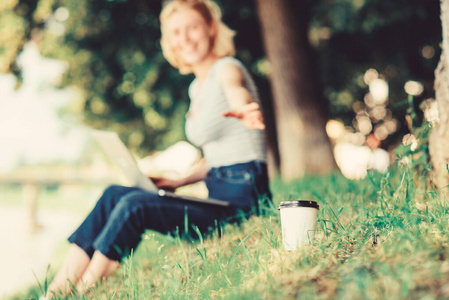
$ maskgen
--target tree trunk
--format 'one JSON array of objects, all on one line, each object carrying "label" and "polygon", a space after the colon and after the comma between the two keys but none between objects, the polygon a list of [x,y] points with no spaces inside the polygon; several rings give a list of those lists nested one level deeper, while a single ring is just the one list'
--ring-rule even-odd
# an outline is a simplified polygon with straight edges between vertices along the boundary
[{"label": "tree trunk", "polygon": [[273,94],[280,154],[281,174],[283,179],[288,180],[300,177],[306,174],[324,174],[337,167],[333,155],[331,145],[325,130],[328,112],[328,105],[319,90],[319,79],[317,75],[317,67],[311,63],[312,56],[307,34],[307,9],[301,1],[297,0],[256,0],[266,53],[271,65],[271,82]]},{"label": "tree trunk", "polygon": [[436,100],[438,104],[438,109],[439,121],[432,130],[429,141],[429,150],[434,173],[434,182],[436,186],[441,188],[449,184],[449,98],[449,52],[449,1],[445,0],[441,0],[442,39],[443,37],[442,47],[442,51],[439,64],[435,72],[435,86]]},{"label": "tree trunk", "polygon": [[276,129],[276,125],[275,116],[273,110],[273,100],[266,96],[262,98],[262,94],[260,98],[263,111],[263,116],[266,127],[265,131],[266,137],[267,161],[269,177],[272,178],[280,176],[280,155],[278,145],[278,141]]}]

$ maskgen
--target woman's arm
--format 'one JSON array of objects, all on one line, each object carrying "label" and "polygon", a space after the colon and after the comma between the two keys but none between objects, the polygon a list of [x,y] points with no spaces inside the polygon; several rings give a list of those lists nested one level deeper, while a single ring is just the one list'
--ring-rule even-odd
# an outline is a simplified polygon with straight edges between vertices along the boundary
[{"label": "woman's arm", "polygon": [[174,180],[158,177],[149,177],[155,184],[158,188],[168,190],[174,190],[180,187],[200,181],[204,179],[209,169],[209,167],[204,159],[203,159],[194,165],[193,169],[191,174],[184,178],[178,180]]},{"label": "woman's arm", "polygon": [[231,110],[222,114],[226,117],[233,117],[238,119],[247,127],[251,129],[264,129],[265,127],[259,106],[253,99],[251,94],[245,86],[244,83],[244,77],[240,68],[234,64],[225,64],[220,71],[220,81],[227,99],[229,103]]}]

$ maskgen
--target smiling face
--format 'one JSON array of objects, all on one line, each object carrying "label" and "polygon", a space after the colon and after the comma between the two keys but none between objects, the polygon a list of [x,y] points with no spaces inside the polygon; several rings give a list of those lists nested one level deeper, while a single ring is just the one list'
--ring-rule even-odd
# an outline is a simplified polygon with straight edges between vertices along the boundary
[{"label": "smiling face", "polygon": [[185,63],[193,67],[203,62],[213,55],[212,52],[212,42],[215,32],[215,27],[208,25],[200,13],[193,9],[186,9],[175,12],[171,15],[167,21],[167,33],[170,46],[177,57]]}]

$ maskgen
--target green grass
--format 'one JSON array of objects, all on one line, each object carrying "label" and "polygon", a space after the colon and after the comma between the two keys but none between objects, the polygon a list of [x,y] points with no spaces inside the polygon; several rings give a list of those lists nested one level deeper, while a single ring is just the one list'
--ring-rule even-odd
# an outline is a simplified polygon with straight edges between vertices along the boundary
[{"label": "green grass", "polygon": [[[189,241],[148,231],[138,249],[115,274],[100,285],[87,299],[327,299],[449,299],[449,273],[448,248],[449,206],[429,184],[425,174],[418,177],[406,169],[397,168],[387,174],[371,173],[363,180],[353,181],[336,174],[323,177],[309,177],[290,183],[275,181],[271,185],[275,196],[275,208],[282,200],[307,199],[318,201],[320,205],[316,238],[313,244],[304,246],[298,251],[283,251],[279,214],[276,209],[264,217],[252,217],[240,226],[228,225],[223,228],[221,234],[214,232],[211,236]],[[13,299],[35,299],[41,289],[37,284],[34,288],[18,295]]]}]

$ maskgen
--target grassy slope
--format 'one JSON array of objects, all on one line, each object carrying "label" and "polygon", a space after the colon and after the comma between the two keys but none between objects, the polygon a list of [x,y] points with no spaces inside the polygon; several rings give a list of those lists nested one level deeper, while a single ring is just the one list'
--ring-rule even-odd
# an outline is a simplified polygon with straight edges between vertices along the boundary
[{"label": "grassy slope", "polygon": [[[121,269],[96,289],[89,299],[260,299],[424,299],[449,298],[449,264],[447,260],[448,248],[448,207],[432,189],[425,188],[425,179],[416,178],[408,171],[398,169],[387,174],[372,174],[361,181],[351,181],[338,174],[325,177],[310,177],[291,183],[273,182],[272,188],[275,195],[275,207],[283,200],[308,199],[319,201],[320,207],[317,236],[314,243],[294,252],[283,251],[279,216],[277,210],[264,217],[253,217],[240,227],[228,225],[223,230],[221,239],[216,232],[206,239],[193,242],[149,232],[145,234],[144,241],[131,258],[126,260]],[[16,299],[34,299],[40,287],[36,287]]]}]

